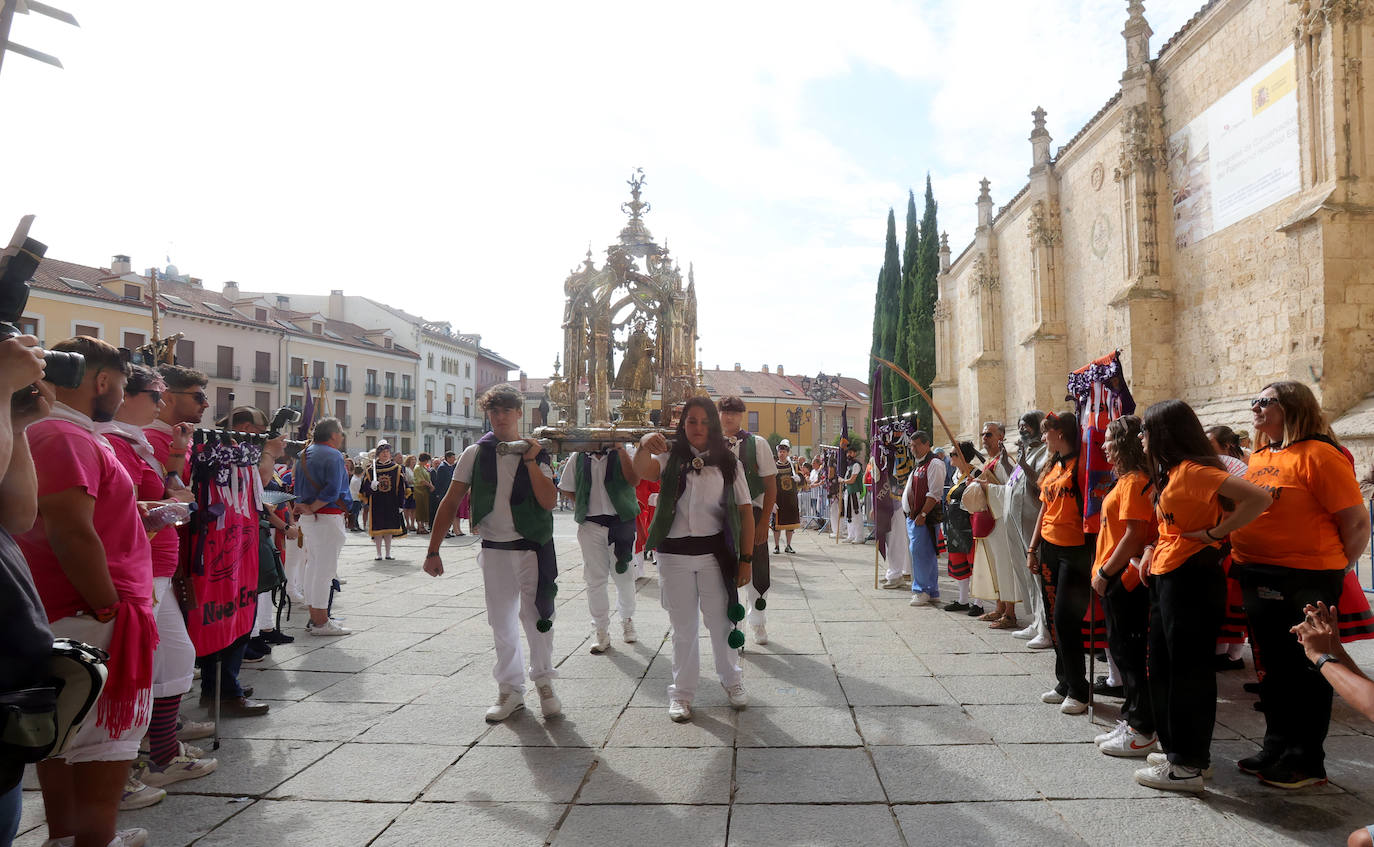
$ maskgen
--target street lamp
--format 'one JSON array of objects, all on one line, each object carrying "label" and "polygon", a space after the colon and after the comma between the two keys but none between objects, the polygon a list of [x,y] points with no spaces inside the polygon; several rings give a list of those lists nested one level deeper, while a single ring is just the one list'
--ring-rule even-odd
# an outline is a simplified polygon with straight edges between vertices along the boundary
[{"label": "street lamp", "polygon": [[819,405],[819,421],[817,439],[817,450],[823,444],[824,432],[824,404],[839,394],[840,388],[836,377],[821,372],[815,377],[804,376],[801,380],[801,385],[804,394]]}]

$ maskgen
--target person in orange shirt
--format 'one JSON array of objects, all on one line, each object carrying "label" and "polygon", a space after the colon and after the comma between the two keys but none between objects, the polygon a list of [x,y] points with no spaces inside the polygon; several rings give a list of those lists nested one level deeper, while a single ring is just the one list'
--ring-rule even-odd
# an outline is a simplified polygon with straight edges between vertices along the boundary
[{"label": "person in orange shirt", "polygon": [[1233,574],[1240,583],[1255,650],[1262,656],[1266,673],[1262,685],[1266,731],[1261,752],[1238,761],[1238,767],[1269,785],[1289,790],[1326,782],[1323,745],[1332,710],[1332,688],[1304,656],[1301,648],[1288,632],[1304,620],[1304,606],[1321,602],[1333,607],[1340,597],[1346,569],[1360,558],[1370,537],[1369,517],[1352,466],[1333,439],[1314,395],[1304,384],[1286,381],[1268,384],[1251,405],[1255,429],[1270,442],[1251,455],[1246,479],[1271,493],[1272,503],[1257,520],[1233,536],[1234,554]]},{"label": "person in orange shirt", "polygon": [[1078,459],[1079,431],[1077,419],[1072,413],[1049,413],[1041,424],[1050,457],[1039,479],[1041,507],[1036,529],[1027,553],[1027,567],[1040,575],[1056,658],[1057,686],[1040,697],[1043,702],[1061,704],[1060,711],[1067,714],[1080,714],[1086,711],[1089,692],[1081,624],[1088,609],[1095,537],[1084,533],[1082,495],[1078,479]]},{"label": "person in orange shirt", "polygon": [[1141,437],[1154,490],[1158,540],[1143,554],[1138,572],[1149,583],[1151,601],[1148,646],[1148,678],[1159,743],[1163,751],[1147,756],[1147,767],[1135,771],[1135,782],[1156,789],[1202,793],[1205,777],[1210,775],[1210,747],[1215,720],[1217,688],[1212,656],[1226,598],[1220,548],[1227,535],[1254,520],[1272,502],[1264,490],[1228,473],[1213,450],[1193,410],[1183,401],[1169,400],[1149,406],[1143,417]]},{"label": "person in orange shirt", "polygon": [[1116,483],[1103,500],[1101,530],[1098,536],[1092,586],[1103,599],[1110,653],[1121,674],[1124,689],[1123,718],[1112,731],[1099,736],[1096,743],[1105,755],[1142,759],[1157,747],[1154,715],[1146,675],[1146,662],[1149,614],[1149,595],[1132,563],[1155,538],[1154,508],[1144,451],[1140,441],[1141,419],[1127,414],[1108,424],[1102,451],[1116,474]]}]

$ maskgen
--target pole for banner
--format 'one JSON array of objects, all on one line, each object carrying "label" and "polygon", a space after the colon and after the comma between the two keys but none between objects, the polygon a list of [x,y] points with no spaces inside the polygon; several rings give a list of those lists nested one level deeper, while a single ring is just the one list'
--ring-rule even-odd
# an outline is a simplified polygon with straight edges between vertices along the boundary
[{"label": "pole for banner", "polygon": [[887,360],[877,356],[872,356],[873,359],[887,367],[907,381],[927,402],[930,406],[934,415],[939,421],[951,443],[957,450],[958,443],[957,439],[930,395],[912,376],[899,366]]},{"label": "pole for banner", "polygon": [[[878,547],[875,537],[874,558],[874,588],[875,590],[879,588],[879,571],[880,567],[879,562],[880,560]],[[875,530],[876,528],[876,520],[875,522]]]}]

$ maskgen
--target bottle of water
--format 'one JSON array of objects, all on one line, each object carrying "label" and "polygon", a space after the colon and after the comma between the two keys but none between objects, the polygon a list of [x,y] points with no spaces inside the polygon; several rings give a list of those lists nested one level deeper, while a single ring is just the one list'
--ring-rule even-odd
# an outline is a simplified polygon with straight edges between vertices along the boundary
[{"label": "bottle of water", "polygon": [[143,520],[145,531],[152,533],[157,532],[169,526],[178,526],[189,522],[190,513],[195,504],[176,502],[162,505],[150,510]]}]

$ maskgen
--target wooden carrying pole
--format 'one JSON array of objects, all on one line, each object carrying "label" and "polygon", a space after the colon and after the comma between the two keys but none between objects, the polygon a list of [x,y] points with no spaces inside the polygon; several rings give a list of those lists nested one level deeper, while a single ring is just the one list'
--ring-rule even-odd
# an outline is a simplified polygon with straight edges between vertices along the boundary
[{"label": "wooden carrying pole", "polygon": [[928,392],[906,371],[892,362],[877,356],[872,356],[873,359],[887,367],[907,381],[927,402],[950,440],[951,445],[958,448],[958,441]]}]

